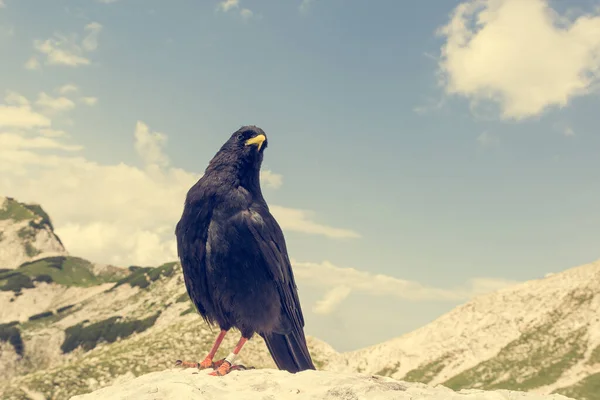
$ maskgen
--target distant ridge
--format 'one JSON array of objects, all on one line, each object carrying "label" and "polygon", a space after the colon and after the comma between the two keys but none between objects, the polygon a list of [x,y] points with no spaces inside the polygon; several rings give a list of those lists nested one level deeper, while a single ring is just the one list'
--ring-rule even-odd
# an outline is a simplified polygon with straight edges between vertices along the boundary
[{"label": "distant ridge", "polygon": [[0,269],[14,269],[27,262],[51,256],[64,256],[68,255],[59,237],[54,233],[54,229],[50,218],[40,205],[21,203],[10,197],[0,197]]},{"label": "distant ridge", "polygon": [[337,371],[354,371],[391,376],[397,379],[445,385],[454,389],[468,388],[525,390],[540,393],[563,393],[578,399],[600,400],[600,260],[539,279],[522,283],[480,296],[440,317],[428,325],[395,339],[360,350],[342,354],[332,358],[326,367]]}]

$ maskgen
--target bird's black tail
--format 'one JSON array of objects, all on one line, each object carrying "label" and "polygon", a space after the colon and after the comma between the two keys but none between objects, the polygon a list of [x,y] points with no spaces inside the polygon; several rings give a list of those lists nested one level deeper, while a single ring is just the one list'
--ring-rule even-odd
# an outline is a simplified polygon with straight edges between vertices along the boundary
[{"label": "bird's black tail", "polygon": [[269,351],[277,366],[281,370],[285,370],[291,373],[294,373],[309,369],[316,369],[312,361],[306,342],[303,330],[298,330],[294,329],[288,334],[283,334],[273,333],[266,335],[260,335],[264,338]]}]

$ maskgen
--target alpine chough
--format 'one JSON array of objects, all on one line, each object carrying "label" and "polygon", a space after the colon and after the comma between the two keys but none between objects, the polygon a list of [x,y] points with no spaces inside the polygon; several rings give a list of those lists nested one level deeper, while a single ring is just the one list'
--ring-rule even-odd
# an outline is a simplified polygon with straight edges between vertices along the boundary
[{"label": "alpine chough", "polygon": [[[295,281],[282,230],[270,211],[261,191],[260,172],[264,152],[268,143],[265,131],[255,126],[244,126],[232,134],[210,162],[203,176],[187,193],[182,216],[176,227],[177,248],[188,294],[203,319],[211,325],[217,324],[221,330],[211,350],[202,362],[196,363],[178,361],[179,365],[216,369],[210,375],[223,376],[233,369],[245,368],[231,365],[245,343],[256,333],[263,337],[278,368],[293,373],[308,369],[315,369],[307,345],[303,329],[304,321]],[[237,328],[242,335],[236,347],[224,360],[212,361],[225,335],[232,328]]]}]

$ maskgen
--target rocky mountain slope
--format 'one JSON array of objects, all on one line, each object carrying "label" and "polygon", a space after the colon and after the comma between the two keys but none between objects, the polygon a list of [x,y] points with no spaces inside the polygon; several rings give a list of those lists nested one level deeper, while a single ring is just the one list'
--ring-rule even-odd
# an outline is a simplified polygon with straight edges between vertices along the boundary
[{"label": "rocky mountain slope", "polygon": [[[0,242],[1,254],[17,254],[10,246],[25,248],[26,243],[39,243],[18,233],[24,226],[32,229],[31,237],[51,237],[58,254],[49,252],[50,246],[30,257],[22,257],[0,272],[0,399],[48,398],[63,399],[145,373],[172,367],[176,359],[199,359],[207,353],[216,335],[196,313],[186,293],[180,264],[173,262],[156,267],[131,266],[127,268],[99,265],[67,254],[54,233],[49,218],[39,206],[28,206],[8,198],[3,216],[7,216],[3,232],[13,239]],[[257,367],[275,367],[261,337],[256,337],[246,345],[239,361]],[[322,366],[325,357],[336,352],[331,347],[313,338],[309,338],[309,345],[315,355],[315,362]],[[232,331],[226,338],[218,355],[224,357],[237,342],[238,334]]]},{"label": "rocky mountain slope", "polygon": [[530,281],[481,296],[451,311],[426,326],[396,339],[367,348],[333,357],[326,368],[341,371],[358,371],[389,376],[398,379],[444,385],[451,388],[512,389],[543,393],[562,393],[578,399],[600,400],[600,260],[538,280]]},{"label": "rocky mountain slope", "polygon": [[68,255],[61,241],[55,234],[49,217],[39,205],[21,203],[11,198],[0,196],[0,269],[13,269],[28,261],[51,256],[64,256]]},{"label": "rocky mountain slope", "polygon": [[[172,368],[175,359],[199,359],[207,352],[216,334],[198,317],[187,296],[179,263],[172,262],[155,267],[118,267],[99,265],[67,254],[54,233],[48,215],[38,206],[25,205],[5,198],[0,214],[1,229],[0,255],[14,254],[16,258],[5,260],[10,267],[0,270],[0,399],[50,398],[64,399],[151,372]],[[430,324],[396,339],[358,351],[339,354],[325,343],[309,337],[309,345],[318,369],[345,373],[362,373],[382,375],[406,381],[440,384],[459,390],[466,388],[523,390],[543,394],[562,393],[579,400],[600,400],[600,261],[478,297],[442,316]],[[239,362],[261,368],[275,367],[264,344],[257,336],[244,349]],[[226,339],[218,356],[226,356],[239,337],[233,331]],[[27,254],[27,242],[39,252]],[[18,234],[25,227],[30,234]],[[11,250],[12,245],[22,250]]]},{"label": "rocky mountain slope", "polygon": [[544,396],[512,391],[499,391],[463,390],[458,393],[442,386],[433,387],[421,384],[402,382],[386,377],[352,373],[337,373],[326,371],[305,371],[295,374],[269,369],[235,372],[223,378],[215,378],[207,375],[205,371],[198,372],[191,369],[183,370],[171,370],[153,373],[84,395],[74,397],[73,400],[124,400],[128,399],[145,400],[189,399],[252,400],[277,399],[312,400],[347,400],[351,399],[372,400],[550,400],[569,400],[563,395],[548,395]]},{"label": "rocky mountain slope", "polygon": [[[168,263],[157,268],[132,267],[128,276],[116,282],[96,286],[97,293],[77,303],[44,313],[24,322],[4,324],[5,329],[13,329],[13,335],[20,335],[22,346],[16,346],[8,341],[1,342],[0,377],[12,376],[10,380],[0,383],[0,397],[4,399],[27,399],[33,392],[55,399],[67,399],[71,396],[106,386],[123,379],[173,367],[176,359],[199,359],[207,353],[217,332],[211,330],[196,313],[186,293],[180,264]],[[255,337],[245,347],[238,362],[257,367],[275,367],[261,337]],[[335,352],[329,346],[313,338],[308,339],[317,364],[322,365],[326,356]],[[217,357],[225,357],[239,339],[237,332],[231,332],[226,338]],[[22,292],[34,291],[40,288],[28,288]]]}]

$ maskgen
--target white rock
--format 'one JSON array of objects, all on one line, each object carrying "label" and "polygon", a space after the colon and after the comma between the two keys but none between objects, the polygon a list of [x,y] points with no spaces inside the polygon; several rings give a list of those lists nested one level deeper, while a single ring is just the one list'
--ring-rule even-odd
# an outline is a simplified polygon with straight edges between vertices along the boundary
[{"label": "white rock", "polygon": [[101,389],[91,393],[72,397],[71,400],[122,400],[129,399],[144,400],[189,399],[226,400],[230,399],[257,400],[305,400],[372,400],[539,400],[566,400],[570,398],[560,395],[544,395],[502,390],[494,391],[466,390],[455,392],[442,386],[431,387],[423,384],[402,382],[389,378],[360,374],[340,373],[324,371],[305,371],[295,374],[269,369],[241,371],[235,371],[224,377],[209,376],[207,371],[198,371],[194,369],[172,370],[150,373],[129,381]]}]

